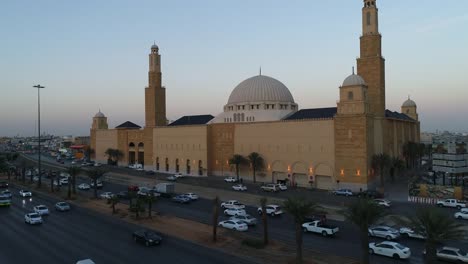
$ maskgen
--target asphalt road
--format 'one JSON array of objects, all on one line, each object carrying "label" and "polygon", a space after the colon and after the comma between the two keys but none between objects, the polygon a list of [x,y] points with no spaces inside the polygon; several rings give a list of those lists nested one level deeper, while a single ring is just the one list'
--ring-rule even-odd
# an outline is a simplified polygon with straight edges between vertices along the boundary
[{"label": "asphalt road", "polygon": [[[102,215],[83,208],[75,207],[69,212],[56,212],[52,206],[58,201],[45,196],[34,194],[32,198],[24,199],[18,196],[18,189],[10,188],[13,194],[13,203],[10,208],[4,207],[0,209],[0,232],[1,236],[0,243],[1,252],[0,257],[0,263],[13,263],[17,264],[28,263],[47,263],[56,264],[73,263],[82,259],[90,258],[98,264],[141,263],[224,263],[251,263],[242,259],[214,250],[199,246],[189,242],[165,236],[163,242],[160,246],[150,247],[134,243],[131,236],[134,231],[141,228],[113,217]],[[32,210],[33,206],[43,204],[49,208],[51,215],[45,216],[43,225],[32,226],[24,223],[24,215]]]},{"label": "asphalt road", "polygon": [[[304,234],[304,248],[322,252],[329,254],[356,258],[360,258],[360,240],[358,236],[358,229],[352,224],[348,222],[329,221],[329,224],[335,225],[340,228],[340,232],[336,237],[330,238],[326,238],[313,234]],[[177,204],[163,198],[155,206],[155,210],[163,214],[170,214],[175,216],[208,224],[211,224],[211,219],[212,201],[201,199],[190,204]],[[295,245],[295,237],[293,221],[289,215],[286,214],[280,217],[269,217],[269,232],[271,238],[281,240],[292,246]],[[397,261],[379,256],[371,256],[372,263],[423,263],[421,253],[424,247],[424,242],[416,239],[408,239],[402,238],[398,241],[412,249],[412,256],[410,261]],[[393,208],[389,210],[391,214],[406,215],[414,215],[415,209],[421,206],[414,204],[393,202]],[[104,189],[99,192],[110,191],[114,193],[125,190],[127,186],[110,183],[105,183]],[[331,200],[338,204],[349,204],[356,198],[350,197],[343,197],[327,196],[325,200]],[[259,220],[260,225],[249,229],[248,234],[257,237],[261,237],[263,228]],[[467,249],[468,245],[467,241],[455,241],[447,244]],[[218,188],[229,189],[231,185],[220,180],[214,183]],[[255,207],[247,207],[247,212],[253,216],[257,216]],[[451,209],[441,209],[449,215],[452,216],[455,210]],[[90,183],[89,179],[81,178],[78,183],[85,182]],[[235,192],[232,192],[232,199],[236,199]],[[220,216],[220,222],[228,217]],[[371,238],[371,241],[382,241],[381,239],[377,239]],[[288,194],[282,193],[277,196],[285,196]],[[321,193],[323,198],[324,192],[317,192],[317,195]],[[92,189],[88,193],[92,196]],[[182,181],[186,184],[186,178]],[[199,181],[195,179],[192,181]]]}]

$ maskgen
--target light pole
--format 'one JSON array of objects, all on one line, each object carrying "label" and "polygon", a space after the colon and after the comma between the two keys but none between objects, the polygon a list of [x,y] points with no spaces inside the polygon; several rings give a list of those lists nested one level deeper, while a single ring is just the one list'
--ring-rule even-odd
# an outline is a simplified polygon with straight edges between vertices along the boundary
[{"label": "light pole", "polygon": [[41,187],[41,176],[42,178],[41,169],[41,141],[40,134],[41,136],[40,123],[40,89],[45,87],[38,84],[32,87],[37,88],[38,92],[38,168],[39,172],[38,187]]}]

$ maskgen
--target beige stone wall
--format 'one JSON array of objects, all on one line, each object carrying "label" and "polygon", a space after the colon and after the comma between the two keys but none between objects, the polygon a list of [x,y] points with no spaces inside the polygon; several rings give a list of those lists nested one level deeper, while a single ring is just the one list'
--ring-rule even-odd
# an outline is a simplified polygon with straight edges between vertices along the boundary
[{"label": "beige stone wall", "polygon": [[[235,124],[234,143],[234,153],[247,156],[252,152],[257,152],[265,159],[265,169],[258,174],[257,180],[263,182],[269,182],[286,178],[290,175],[289,179],[295,182],[300,186],[310,187],[309,180],[311,175],[319,174],[333,177],[334,168],[334,123],[332,119],[325,120],[287,121],[257,123],[251,124]],[[243,178],[249,179],[253,178],[250,166],[244,166],[241,170],[241,174]],[[236,174],[232,165],[230,171],[230,175]]]},{"label": "beige stone wall", "polygon": [[[153,156],[152,165],[153,169],[161,172],[176,173],[176,164],[179,163],[179,173],[196,176],[199,175],[199,164],[201,168],[202,175],[207,175],[207,164],[208,160],[207,149],[207,133],[208,129],[206,125],[195,126],[159,127],[153,129]],[[190,172],[187,174],[187,160],[189,160],[190,168]],[[168,160],[169,167],[166,171],[166,159]],[[157,161],[159,158],[159,170],[157,170]]]},{"label": "beige stone wall", "polygon": [[107,156],[103,153],[109,148],[114,148],[114,149],[118,147],[118,139],[117,132],[119,132],[115,129],[109,129],[104,130],[94,130],[95,140],[95,161],[105,164],[107,163]]},{"label": "beige stone wall", "polygon": [[388,117],[385,121],[384,138],[384,152],[391,156],[403,158],[403,145],[409,141],[415,142],[419,142],[419,122],[393,119],[388,119]]},{"label": "beige stone wall", "polygon": [[235,125],[234,123],[218,123],[216,124],[210,124],[208,127],[208,171],[209,175],[230,175],[231,167],[227,161],[234,155],[234,147]]}]

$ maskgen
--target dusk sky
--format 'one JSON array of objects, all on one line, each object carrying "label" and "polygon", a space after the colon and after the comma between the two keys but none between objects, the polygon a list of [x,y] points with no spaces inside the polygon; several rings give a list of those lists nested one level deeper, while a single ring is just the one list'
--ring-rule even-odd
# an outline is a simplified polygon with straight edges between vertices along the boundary
[{"label": "dusk sky", "polygon": [[[16,1],[3,1],[0,5],[0,121],[0,136],[28,136],[37,133],[37,90],[31,86],[38,84],[45,86],[41,91],[42,131],[58,135],[88,135],[94,114],[100,109],[107,117],[111,128],[127,120],[144,126],[144,89],[147,84],[148,60],[151,45],[155,42],[160,48],[164,85],[167,89],[167,116],[172,121],[184,115],[219,114],[235,86],[243,80],[258,74],[260,65],[263,74],[276,78],[288,87],[300,109],[336,106],[341,83],[351,72],[359,53],[359,37],[361,33],[361,0],[310,1],[259,0],[221,1],[217,0],[183,1]],[[387,109],[400,111],[400,107],[409,95],[417,103],[422,131],[448,130],[455,131],[468,131],[468,1],[439,1],[378,0],[380,31],[383,37],[383,54],[386,59],[386,101]]]}]

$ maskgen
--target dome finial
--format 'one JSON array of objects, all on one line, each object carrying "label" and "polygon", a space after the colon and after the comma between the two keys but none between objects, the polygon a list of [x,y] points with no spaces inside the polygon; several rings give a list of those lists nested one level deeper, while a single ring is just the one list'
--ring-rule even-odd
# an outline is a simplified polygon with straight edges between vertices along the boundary
[{"label": "dome finial", "polygon": [[352,66],[352,75],[356,74],[354,72],[354,66]]},{"label": "dome finial", "polygon": [[259,72],[260,77],[262,74],[261,69],[261,65],[260,67]]}]

